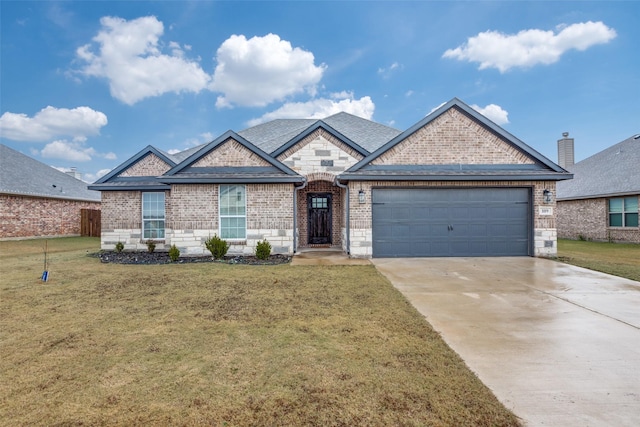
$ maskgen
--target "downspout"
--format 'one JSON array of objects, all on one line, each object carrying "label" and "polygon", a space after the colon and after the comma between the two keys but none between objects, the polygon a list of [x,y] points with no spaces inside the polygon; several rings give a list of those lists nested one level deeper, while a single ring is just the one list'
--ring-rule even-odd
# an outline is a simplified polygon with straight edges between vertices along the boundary
[{"label": "downspout", "polygon": [[337,186],[341,188],[346,189],[346,239],[347,255],[350,255],[350,194],[348,185],[341,184],[336,176],[336,178],[334,182]]},{"label": "downspout", "polygon": [[305,177],[302,186],[294,188],[293,201],[293,215],[294,213],[293,222],[293,253],[295,254],[297,251],[297,233],[298,229],[297,220],[297,197],[298,191],[303,189],[307,186],[308,182]]}]

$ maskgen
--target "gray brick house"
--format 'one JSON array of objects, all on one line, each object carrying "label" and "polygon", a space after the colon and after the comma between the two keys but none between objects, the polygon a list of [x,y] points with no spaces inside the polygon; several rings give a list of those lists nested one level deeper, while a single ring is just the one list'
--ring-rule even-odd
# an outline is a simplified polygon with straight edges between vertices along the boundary
[{"label": "gray brick house", "polygon": [[[560,157],[561,164],[566,159],[566,167],[574,176],[573,180],[560,182],[557,187],[558,233],[560,238],[576,239],[580,238],[601,241],[640,243],[639,211],[640,199],[640,135],[634,135],[580,162],[573,164],[573,140],[569,137],[559,141],[559,152],[566,151],[568,155]],[[566,139],[570,144],[564,144]]]},{"label": "gray brick house", "polygon": [[206,254],[202,241],[216,234],[231,243],[230,253],[252,254],[259,239],[268,239],[276,253],[295,253],[305,248],[336,247],[353,257],[445,256],[503,256],[514,255],[545,256],[556,255],[556,217],[554,197],[557,181],[572,178],[569,173],[459,100],[454,98],[404,132],[342,112],[322,120],[308,119],[275,120],[238,132],[228,131],[210,143],[173,155],[148,146],[89,187],[102,192],[102,249],[112,249],[119,240],[129,249],[143,250],[148,239],[159,241],[160,248],[176,244],[184,255]]}]

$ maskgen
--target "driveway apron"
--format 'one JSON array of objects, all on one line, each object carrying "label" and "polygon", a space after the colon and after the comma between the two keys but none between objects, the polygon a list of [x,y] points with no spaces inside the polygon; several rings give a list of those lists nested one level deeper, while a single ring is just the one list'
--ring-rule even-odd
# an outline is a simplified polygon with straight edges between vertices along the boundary
[{"label": "driveway apron", "polygon": [[372,259],[376,268],[391,281],[442,336],[447,343],[494,393],[501,402],[523,420],[526,426],[640,426],[640,283],[545,259],[525,257],[503,258],[430,258]]}]

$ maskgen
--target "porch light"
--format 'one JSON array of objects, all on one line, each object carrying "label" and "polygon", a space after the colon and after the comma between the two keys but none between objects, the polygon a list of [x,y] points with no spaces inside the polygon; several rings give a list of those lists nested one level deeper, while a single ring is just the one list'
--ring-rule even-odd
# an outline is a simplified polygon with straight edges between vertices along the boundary
[{"label": "porch light", "polygon": [[365,197],[365,193],[364,190],[360,189],[358,195],[358,199],[360,204],[364,204],[366,201]]},{"label": "porch light", "polygon": [[553,194],[551,190],[545,189],[543,192],[543,201],[545,204],[549,204],[552,203],[553,198]]}]

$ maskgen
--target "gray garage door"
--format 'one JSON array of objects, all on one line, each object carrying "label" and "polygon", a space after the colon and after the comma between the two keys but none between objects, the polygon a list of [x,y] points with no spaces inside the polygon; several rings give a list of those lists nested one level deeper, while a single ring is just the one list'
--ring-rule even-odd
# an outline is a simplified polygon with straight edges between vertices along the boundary
[{"label": "gray garage door", "polygon": [[473,189],[459,188],[453,189],[374,189],[372,193],[373,239],[373,257],[427,257],[450,256],[503,256],[528,255],[530,251],[530,197],[528,188],[480,188]]}]

